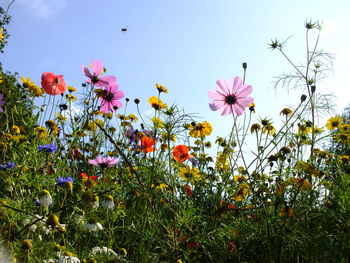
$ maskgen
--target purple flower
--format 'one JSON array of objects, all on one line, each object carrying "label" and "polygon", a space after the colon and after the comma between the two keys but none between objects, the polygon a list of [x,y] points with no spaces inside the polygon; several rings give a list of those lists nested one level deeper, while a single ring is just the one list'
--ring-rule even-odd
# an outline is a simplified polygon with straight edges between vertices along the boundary
[{"label": "purple flower", "polygon": [[67,181],[71,181],[69,182],[74,183],[73,180],[73,178],[71,177],[64,178],[60,176],[57,178],[57,186],[63,186]]},{"label": "purple flower", "polygon": [[137,137],[135,131],[133,127],[130,128],[125,130],[124,133],[127,138],[128,138],[130,143],[134,143],[135,142]]},{"label": "purple flower", "polygon": [[87,162],[92,165],[102,167],[100,168],[105,168],[110,167],[117,164],[119,161],[119,159],[117,158],[113,158],[109,156],[105,158],[100,156],[98,156],[94,159],[91,159]]},{"label": "purple flower", "polygon": [[194,165],[198,165],[199,164],[199,160],[193,157],[189,158],[189,161]]},{"label": "purple flower", "polygon": [[15,168],[16,166],[17,165],[13,162],[12,161],[8,162],[4,164],[0,165],[0,170],[4,170],[4,171],[11,168]]},{"label": "purple flower", "polygon": [[3,108],[1,107],[3,107],[5,103],[4,102],[4,96],[1,92],[0,94],[0,112],[3,112]]},{"label": "purple flower", "polygon": [[44,152],[53,153],[57,151],[57,146],[56,146],[52,144],[49,144],[45,145],[40,145],[38,146],[38,150],[39,152],[44,151]]}]

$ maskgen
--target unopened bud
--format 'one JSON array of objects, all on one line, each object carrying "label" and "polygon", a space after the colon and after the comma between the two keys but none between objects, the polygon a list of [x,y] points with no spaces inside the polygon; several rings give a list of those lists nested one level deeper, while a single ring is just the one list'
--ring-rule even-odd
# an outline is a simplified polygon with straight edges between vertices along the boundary
[{"label": "unopened bud", "polygon": [[27,240],[23,240],[22,245],[22,249],[27,250],[31,249],[33,246],[32,242],[30,240],[26,239]]},{"label": "unopened bud", "polygon": [[307,96],[304,94],[303,94],[300,99],[302,103],[303,102],[306,100]]},{"label": "unopened bud", "polygon": [[136,98],[134,101],[135,104],[139,104],[140,103],[140,99]]},{"label": "unopened bud", "polygon": [[311,85],[311,90],[312,94],[315,92],[316,88],[317,87],[313,85],[312,87]]},{"label": "unopened bud", "polygon": [[46,221],[48,225],[53,226],[51,227],[55,227],[60,225],[59,220],[59,218],[54,214],[50,214],[48,217],[47,221]]},{"label": "unopened bud", "polygon": [[247,68],[247,64],[248,63],[244,62],[242,64],[243,69],[246,70]]}]

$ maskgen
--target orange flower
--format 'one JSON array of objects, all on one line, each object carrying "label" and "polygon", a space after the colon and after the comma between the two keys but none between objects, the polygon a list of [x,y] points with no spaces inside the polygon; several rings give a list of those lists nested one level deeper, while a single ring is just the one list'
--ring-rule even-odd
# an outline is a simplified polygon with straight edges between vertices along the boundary
[{"label": "orange flower", "polygon": [[189,148],[185,145],[178,145],[174,147],[173,152],[173,157],[175,160],[176,161],[182,163],[186,160],[192,157],[188,152],[189,152]]},{"label": "orange flower", "polygon": [[143,137],[141,140],[141,150],[145,153],[152,152],[156,150],[157,149],[153,147],[156,143],[155,139],[151,137]]},{"label": "orange flower", "polygon": [[47,93],[50,95],[58,95],[64,92],[66,87],[66,84],[63,78],[63,75],[55,75],[54,73],[50,72],[45,72],[42,74],[41,81],[42,87],[45,91]]},{"label": "orange flower", "polygon": [[95,180],[99,177],[95,175],[89,176],[87,174],[82,172],[83,173],[80,173],[81,178],[87,180],[85,179],[90,180],[96,181]]}]

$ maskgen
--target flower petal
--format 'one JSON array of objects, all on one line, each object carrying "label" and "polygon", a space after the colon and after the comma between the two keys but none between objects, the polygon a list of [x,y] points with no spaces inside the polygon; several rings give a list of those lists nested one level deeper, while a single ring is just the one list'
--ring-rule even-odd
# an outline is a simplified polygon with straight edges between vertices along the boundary
[{"label": "flower petal", "polygon": [[93,77],[88,68],[84,65],[81,66],[82,69],[82,73],[83,71],[84,75],[90,78],[92,78]]},{"label": "flower petal", "polygon": [[253,90],[253,87],[250,85],[245,85],[243,86],[239,89],[237,91],[237,97],[245,97],[249,95]]},{"label": "flower petal", "polygon": [[243,84],[243,83],[240,77],[236,76],[238,77],[236,77],[233,79],[232,90],[231,89],[232,94],[238,93],[237,92],[240,88],[241,90],[241,88]]},{"label": "flower petal", "polygon": [[227,80],[219,79],[221,80],[217,80],[216,82],[217,86],[217,89],[225,95],[228,95],[229,93],[229,82],[228,84]]},{"label": "flower petal", "polygon": [[224,116],[228,115],[232,113],[232,106],[230,105],[225,105],[221,113],[222,116]]},{"label": "flower petal", "polygon": [[95,76],[99,76],[103,69],[103,63],[99,60],[94,60],[92,63],[92,70]]},{"label": "flower petal", "polygon": [[250,104],[254,102],[254,99],[251,97],[246,97],[242,98],[238,98],[237,100],[237,104],[241,105],[242,107],[246,107],[250,105]]},{"label": "flower petal", "polygon": [[220,92],[216,90],[213,90],[208,92],[208,96],[210,99],[219,100],[224,100],[224,95],[220,93]]}]

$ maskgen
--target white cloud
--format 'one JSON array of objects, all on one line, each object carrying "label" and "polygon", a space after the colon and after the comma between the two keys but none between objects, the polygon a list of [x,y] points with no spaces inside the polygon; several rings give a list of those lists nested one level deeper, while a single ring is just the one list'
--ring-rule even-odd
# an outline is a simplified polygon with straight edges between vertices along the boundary
[{"label": "white cloud", "polygon": [[36,16],[40,18],[46,19],[50,17],[59,9],[60,9],[64,8],[67,4],[67,0],[18,0],[18,2],[25,6],[25,8],[29,11],[35,16]]}]

